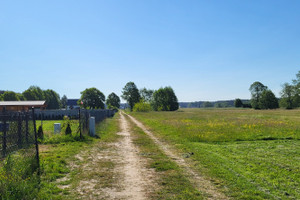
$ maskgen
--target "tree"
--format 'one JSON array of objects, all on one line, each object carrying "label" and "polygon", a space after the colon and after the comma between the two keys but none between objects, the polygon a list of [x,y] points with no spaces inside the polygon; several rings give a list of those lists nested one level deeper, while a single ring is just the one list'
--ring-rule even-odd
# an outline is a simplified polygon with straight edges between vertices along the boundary
[{"label": "tree", "polygon": [[154,110],[159,111],[174,111],[178,109],[179,107],[178,101],[176,96],[172,88],[170,87],[164,87],[166,88],[161,88],[153,93],[153,103],[152,103]]},{"label": "tree", "polygon": [[125,101],[126,100],[130,107],[131,111],[132,111],[133,108],[135,103],[139,102],[140,98],[139,90],[137,88],[134,82],[128,82],[123,89],[122,94],[121,98],[122,97]]},{"label": "tree", "polygon": [[275,97],[274,93],[270,90],[264,90],[261,95],[261,96],[259,100],[259,108],[262,109],[275,109],[279,107],[278,103],[278,99]]},{"label": "tree", "polygon": [[26,100],[24,96],[20,93],[17,93],[18,99],[21,101],[25,101]]},{"label": "tree", "polygon": [[104,105],[105,97],[103,93],[96,88],[94,87],[92,88],[88,88],[81,92],[81,97],[79,100],[79,102],[83,101],[83,106],[84,108],[97,109],[97,108],[104,109]]},{"label": "tree", "polygon": [[267,91],[267,86],[265,86],[261,83],[257,81],[255,82],[251,85],[249,89],[251,93],[251,104],[254,109],[259,109],[259,100],[262,94],[266,89]]},{"label": "tree", "polygon": [[284,83],[282,87],[283,87],[280,93],[281,95],[281,99],[280,104],[287,109],[291,109],[297,106],[295,104],[294,101],[294,97],[296,94],[295,88],[294,86],[287,83]]},{"label": "tree", "polygon": [[18,94],[12,91],[5,91],[2,96],[3,100],[6,101],[19,101],[19,99]]},{"label": "tree", "polygon": [[238,107],[243,107],[243,103],[241,99],[237,98],[236,100],[235,98],[234,105],[235,107],[240,108]]},{"label": "tree", "polygon": [[116,109],[120,108],[120,100],[119,96],[118,96],[114,93],[110,93],[112,94],[108,95],[106,102],[107,107],[110,109]]},{"label": "tree", "polygon": [[207,101],[203,103],[202,106],[202,107],[206,108],[213,107],[213,104],[210,102]]},{"label": "tree", "polygon": [[66,108],[67,106],[67,100],[68,100],[66,95],[63,95],[61,99],[61,104],[62,108]]},{"label": "tree", "polygon": [[50,89],[43,91],[43,95],[45,98],[47,106],[47,109],[59,109],[61,105],[60,102],[60,98],[59,94],[54,91]]},{"label": "tree", "polygon": [[154,91],[149,89],[146,89],[145,87],[141,89],[140,90],[140,94],[141,98],[145,101],[143,102],[147,102],[150,103],[153,99],[153,95]]},{"label": "tree", "polygon": [[30,86],[29,88],[22,93],[25,99],[28,100],[45,100],[44,94],[42,89],[40,87],[36,86]]}]

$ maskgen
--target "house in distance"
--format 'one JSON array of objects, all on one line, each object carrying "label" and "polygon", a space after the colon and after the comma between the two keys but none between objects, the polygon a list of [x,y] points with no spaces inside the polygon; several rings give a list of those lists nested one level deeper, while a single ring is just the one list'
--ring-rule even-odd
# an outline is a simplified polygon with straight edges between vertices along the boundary
[{"label": "house in distance", "polygon": [[68,110],[75,109],[79,109],[80,107],[77,103],[79,99],[67,99],[67,108]]}]

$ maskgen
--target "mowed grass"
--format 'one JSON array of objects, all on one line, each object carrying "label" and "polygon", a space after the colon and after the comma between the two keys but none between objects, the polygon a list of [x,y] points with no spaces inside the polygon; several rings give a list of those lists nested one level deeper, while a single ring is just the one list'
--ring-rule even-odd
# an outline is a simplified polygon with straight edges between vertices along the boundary
[{"label": "mowed grass", "polygon": [[191,152],[195,153],[187,158],[200,173],[208,177],[229,196],[235,199],[300,199],[300,110],[273,110],[259,111],[248,109],[182,109],[176,112],[160,112],[138,113],[129,113],[143,122],[152,129],[155,134],[163,140],[174,145],[183,156]]},{"label": "mowed grass", "polygon": [[[50,135],[54,134],[54,124],[56,123],[60,123],[61,125],[61,134],[64,134],[67,124],[66,125],[67,121],[65,120],[46,120],[42,121],[40,120],[36,120],[36,124],[37,128],[42,124],[44,134],[46,135]],[[70,122],[72,133],[76,133],[79,132],[79,124],[78,120],[70,120],[71,124]]]}]

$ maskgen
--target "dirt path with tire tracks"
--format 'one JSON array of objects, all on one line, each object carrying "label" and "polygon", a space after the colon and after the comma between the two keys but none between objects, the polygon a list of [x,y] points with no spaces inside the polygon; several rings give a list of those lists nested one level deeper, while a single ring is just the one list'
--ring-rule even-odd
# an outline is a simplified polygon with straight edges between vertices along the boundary
[{"label": "dirt path with tire tracks", "polygon": [[224,193],[219,192],[215,186],[209,180],[192,169],[190,167],[182,157],[182,156],[175,154],[177,153],[173,150],[166,144],[162,142],[156,137],[154,136],[152,132],[147,129],[144,125],[133,117],[129,115],[126,115],[140,128],[155,142],[163,152],[180,166],[186,173],[186,175],[189,179],[195,186],[198,190],[205,194],[205,195],[208,198],[206,199],[217,200],[219,199],[222,200],[230,199],[223,194]]}]

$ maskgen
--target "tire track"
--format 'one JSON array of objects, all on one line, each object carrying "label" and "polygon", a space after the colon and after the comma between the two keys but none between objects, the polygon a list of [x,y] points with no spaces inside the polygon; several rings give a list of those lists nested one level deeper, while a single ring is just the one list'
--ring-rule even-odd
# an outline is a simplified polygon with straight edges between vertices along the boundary
[{"label": "tire track", "polygon": [[149,136],[158,146],[164,153],[178,164],[185,172],[190,181],[195,185],[197,189],[203,193],[209,200],[223,200],[230,199],[222,193],[218,191],[218,189],[211,182],[189,167],[189,166],[183,158],[177,155],[171,149],[168,145],[162,142],[156,137],[154,136],[152,132],[147,129],[143,124],[130,115],[126,114],[131,120]]}]

